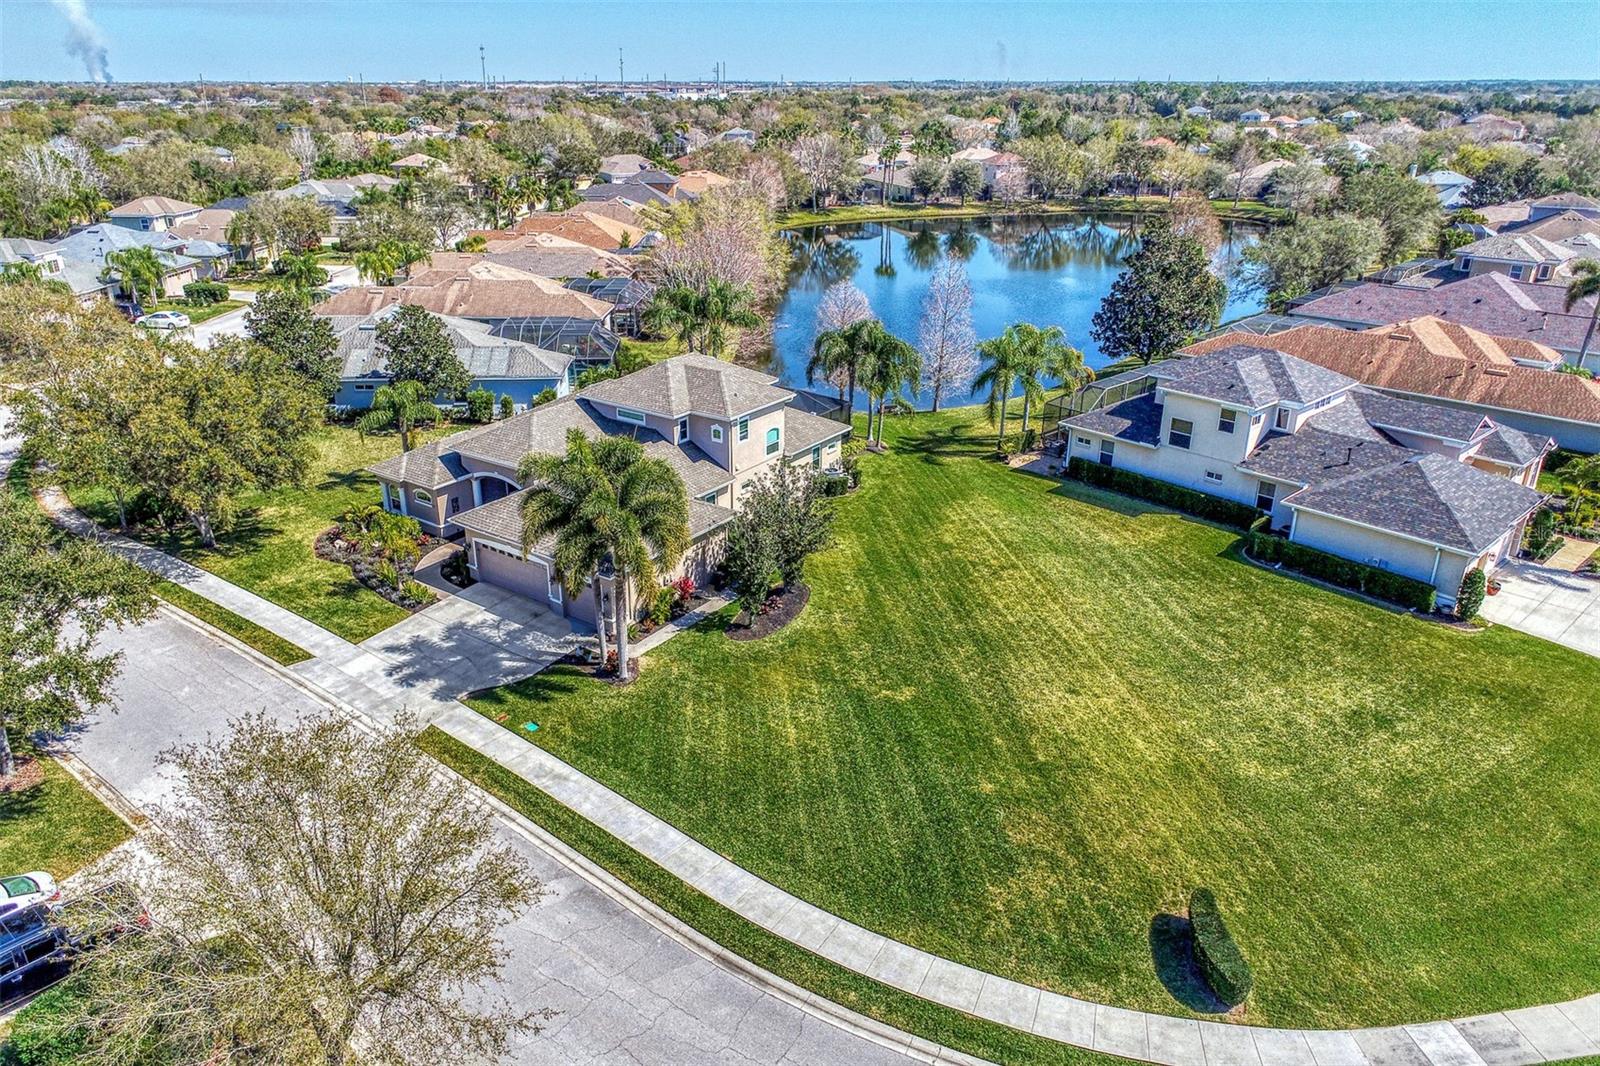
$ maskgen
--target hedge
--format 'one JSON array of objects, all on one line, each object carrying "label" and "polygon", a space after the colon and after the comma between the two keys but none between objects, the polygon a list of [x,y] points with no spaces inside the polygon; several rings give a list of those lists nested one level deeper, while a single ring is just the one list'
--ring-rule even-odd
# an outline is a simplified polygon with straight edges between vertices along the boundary
[{"label": "hedge", "polygon": [[1080,457],[1071,457],[1068,466],[1068,476],[1096,487],[1108,489],[1170,507],[1202,518],[1247,530],[1262,516],[1262,512],[1249,505],[1224,499],[1130,471],[1109,466]]},{"label": "hedge", "polygon": [[225,283],[200,280],[184,284],[183,291],[186,299],[193,305],[207,305],[221,302],[229,299],[229,288]]},{"label": "hedge", "polygon": [[1412,610],[1428,613],[1436,609],[1436,589],[1429,583],[1352,561],[1339,556],[1257,531],[1246,534],[1246,550],[1253,559],[1266,564],[1280,564],[1287,569],[1342,587],[1394,603]]},{"label": "hedge", "polygon": [[1197,887],[1190,896],[1189,911],[1195,961],[1202,975],[1218,998],[1231,1007],[1244,1001],[1253,987],[1253,973],[1223,920],[1212,891]]}]

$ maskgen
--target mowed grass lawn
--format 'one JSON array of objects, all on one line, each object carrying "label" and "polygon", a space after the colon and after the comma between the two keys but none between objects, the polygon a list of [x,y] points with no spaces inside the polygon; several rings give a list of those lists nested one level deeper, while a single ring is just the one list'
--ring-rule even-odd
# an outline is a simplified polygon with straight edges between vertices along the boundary
[{"label": "mowed grass lawn", "polygon": [[1261,1024],[1336,1026],[1408,1022],[1563,999],[1595,991],[1600,925],[1600,662],[1499,627],[1473,635],[1407,617],[1238,562],[1232,532],[1091,490],[1017,473],[986,459],[989,429],[969,410],[889,421],[890,455],[866,458],[864,488],[842,502],[836,545],[810,563],[811,603],[797,622],[762,642],[731,642],[714,621],[652,652],[642,678],[623,690],[556,671],[473,701],[513,729],[536,720],[535,741],[764,877],[868,928],[995,973],[1100,1001],[1179,1014],[1205,1004],[1159,975],[1151,946],[1196,885],[1212,887],[1258,978],[1246,1019]]},{"label": "mowed grass lawn", "polygon": [[[112,849],[133,835],[127,825],[68,773],[56,760],[42,755],[35,764],[42,773],[41,781],[17,792],[0,792],[0,875],[18,874],[42,869],[61,880]],[[36,755],[26,742],[13,735],[19,757]]]},{"label": "mowed grass lawn", "polygon": [[[320,560],[314,553],[314,539],[347,511],[380,502],[377,480],[364,471],[368,465],[400,453],[398,438],[389,433],[364,436],[343,425],[322,426],[313,437],[317,455],[303,485],[249,494],[242,501],[240,517],[234,528],[218,536],[218,549],[204,548],[188,524],[166,536],[146,535],[148,541],[302,616],[347,639],[359,642],[407,617],[407,613],[358,583],[346,567]],[[107,528],[116,528],[116,511],[108,494],[92,487],[71,489],[72,501]]]}]

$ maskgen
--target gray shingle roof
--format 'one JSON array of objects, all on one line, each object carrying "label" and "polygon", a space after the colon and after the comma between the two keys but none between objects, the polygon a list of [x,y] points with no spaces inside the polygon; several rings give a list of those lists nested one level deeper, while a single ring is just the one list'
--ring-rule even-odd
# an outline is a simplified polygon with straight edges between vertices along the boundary
[{"label": "gray shingle roof", "polygon": [[835,420],[819,416],[791,406],[784,412],[784,452],[786,457],[797,456],[822,443],[849,433],[850,426]]},{"label": "gray shingle roof", "polygon": [[1203,357],[1163,362],[1152,368],[1163,385],[1173,390],[1247,408],[1258,408],[1282,402],[1297,404],[1310,403],[1351,386],[1351,379],[1299,358],[1268,349],[1243,344],[1220,349]]},{"label": "gray shingle roof", "polygon": [[400,455],[373,465],[367,469],[386,480],[432,489],[439,488],[465,476],[467,472],[454,450],[441,450],[441,441],[435,441],[420,446]]},{"label": "gray shingle roof", "polygon": [[1543,497],[1535,490],[1431,452],[1303,489],[1286,498],[1287,504],[1408,536],[1469,554],[1480,553],[1537,506]]},{"label": "gray shingle roof", "polygon": [[1154,393],[1146,393],[1105,408],[1097,409],[1064,419],[1062,425],[1108,435],[1118,440],[1154,446],[1158,444],[1162,417],[1162,406],[1154,402]]},{"label": "gray shingle roof", "polygon": [[1528,433],[1505,426],[1498,425],[1479,447],[1478,454],[1485,458],[1520,469],[1535,461],[1553,446],[1553,440],[1546,436]]},{"label": "gray shingle roof", "polygon": [[599,401],[675,418],[694,413],[725,420],[776,404],[789,402],[794,393],[777,386],[774,376],[699,354],[688,354],[661,362],[615,379],[597,383],[584,391],[586,396]]},{"label": "gray shingle roof", "polygon": [[1531,233],[1516,234],[1506,233],[1482,239],[1454,249],[1452,254],[1457,257],[1482,258],[1503,261],[1535,264],[1563,262],[1577,253],[1573,250]]},{"label": "gray shingle roof", "polygon": [[[522,504],[531,489],[523,489],[479,507],[462,512],[451,519],[455,524],[476,534],[520,546],[523,530],[521,512]],[[723,526],[734,517],[734,511],[690,497],[688,504],[690,540],[697,540]],[[549,557],[555,548],[555,535],[546,535],[533,545],[533,552]]]},{"label": "gray shingle roof", "polygon": [[[1371,425],[1415,432],[1444,439],[1465,442],[1473,440],[1488,425],[1488,419],[1479,412],[1400,398],[1362,387],[1351,390],[1350,397],[1364,420]],[[1319,423],[1323,416],[1318,414],[1311,421]]]}]

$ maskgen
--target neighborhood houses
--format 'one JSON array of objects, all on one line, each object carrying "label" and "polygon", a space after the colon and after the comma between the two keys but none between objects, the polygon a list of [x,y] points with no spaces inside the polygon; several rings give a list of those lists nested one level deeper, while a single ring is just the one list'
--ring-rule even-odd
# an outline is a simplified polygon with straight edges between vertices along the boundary
[{"label": "neighborhood houses", "polygon": [[[621,9],[393,4],[380,34],[357,4],[255,5],[246,24],[142,8],[137,19],[87,0],[7,23],[0,137],[0,973],[0,1066],[82,1063],[1079,1063],[1485,1066],[1600,1056],[1593,847],[1600,801],[1600,81],[1571,65],[1599,25],[1591,12],[1517,0],[1492,11],[1353,3],[1335,12],[1194,0],[1175,21],[1119,4],[1088,20],[1062,4],[932,11],[849,3]],[[899,44],[874,69],[842,34]],[[1517,49],[1484,43],[1489,23],[1515,28]],[[310,32],[341,42],[332,71]],[[1085,81],[1086,54],[1115,76]]]}]

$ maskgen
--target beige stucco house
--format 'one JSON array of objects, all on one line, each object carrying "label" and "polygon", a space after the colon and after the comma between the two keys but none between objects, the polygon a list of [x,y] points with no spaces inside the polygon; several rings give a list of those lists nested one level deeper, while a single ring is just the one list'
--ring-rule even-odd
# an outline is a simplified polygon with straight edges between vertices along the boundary
[{"label": "beige stucco house", "polygon": [[675,571],[661,576],[665,582],[687,574],[702,584],[720,560],[722,530],[745,500],[749,484],[783,461],[820,470],[838,467],[850,426],[796,407],[797,393],[780,386],[774,376],[690,353],[593,385],[516,416],[451,435],[369,468],[380,480],[384,508],[416,518],[428,534],[463,539],[475,578],[515,591],[579,622],[594,625],[594,596],[566,597],[552,562],[553,537],[523,549],[522,502],[529,490],[517,480],[517,468],[526,454],[564,454],[567,432],[575,427],[588,436],[623,435],[638,440],[648,454],[668,461],[688,491],[692,548]]},{"label": "beige stucco house", "polygon": [[1118,396],[1119,401],[1062,420],[1069,454],[1257,507],[1270,516],[1271,526],[1295,542],[1435,585],[1440,605],[1453,605],[1463,574],[1476,566],[1490,573],[1520,548],[1524,526],[1544,497],[1534,486],[1552,440],[1496,424],[1482,413],[1404,399],[1369,389],[1353,379],[1286,353],[1243,343],[1105,378],[1094,384],[1100,395]]}]

